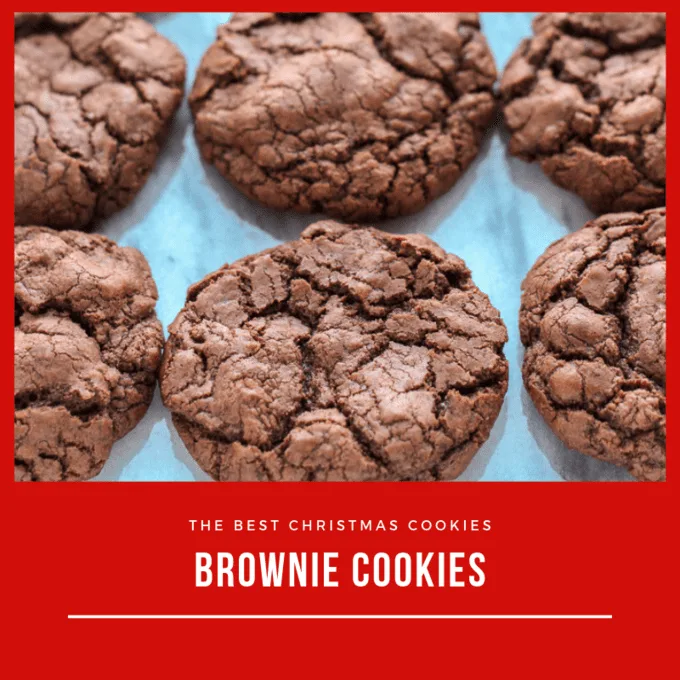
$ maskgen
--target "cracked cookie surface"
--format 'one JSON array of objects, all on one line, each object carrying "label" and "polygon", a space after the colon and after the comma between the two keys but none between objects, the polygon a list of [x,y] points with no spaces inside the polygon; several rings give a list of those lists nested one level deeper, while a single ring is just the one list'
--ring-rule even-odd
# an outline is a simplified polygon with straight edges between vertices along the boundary
[{"label": "cracked cookie surface", "polygon": [[534,22],[534,37],[523,40],[505,69],[500,85],[506,123],[511,133],[510,152],[526,161],[539,161],[544,172],[557,184],[580,195],[591,209],[598,213],[646,209],[665,205],[666,165],[666,26],[664,14],[627,13],[552,13],[538,16]]},{"label": "cracked cookie surface", "polygon": [[178,49],[147,22],[131,14],[113,13],[17,13],[15,17],[15,223],[23,225],[39,224],[56,228],[80,228],[127,205],[144,184],[156,160],[161,139],[182,98],[185,78],[185,61]]},{"label": "cracked cookie surface", "polygon": [[120,247],[103,236],[37,227],[16,227],[15,234],[15,480],[19,481],[53,481],[87,479],[100,472],[115,441],[131,430],[143,416],[151,402],[163,345],[163,332],[155,313],[157,291],[145,258],[137,249]]},{"label": "cracked cookie surface", "polygon": [[523,369],[524,382],[532,400],[555,434],[571,449],[626,467],[637,478],[654,481],[665,479],[666,461],[665,443],[666,437],[665,398],[666,370],[666,208],[642,212],[604,215],[550,246],[531,269],[523,283],[520,316],[521,339],[526,348]]},{"label": "cracked cookie surface", "polygon": [[480,29],[477,13],[420,14],[235,14],[229,23],[218,28],[217,41],[205,52],[189,99],[195,119],[195,133],[203,157],[244,194],[274,209],[324,213],[354,221],[367,221],[413,213],[452,187],[477,154],[483,134],[493,117],[495,105],[492,90],[496,77],[494,60]]},{"label": "cracked cookie surface", "polygon": [[160,374],[161,393],[184,443],[202,468],[218,480],[340,481],[453,479],[459,475],[488,436],[501,407],[507,387],[508,366],[502,351],[508,335],[498,312],[474,284],[464,262],[422,235],[398,236],[324,220],[305,229],[300,239],[226,265],[189,289],[186,305],[171,325]]}]

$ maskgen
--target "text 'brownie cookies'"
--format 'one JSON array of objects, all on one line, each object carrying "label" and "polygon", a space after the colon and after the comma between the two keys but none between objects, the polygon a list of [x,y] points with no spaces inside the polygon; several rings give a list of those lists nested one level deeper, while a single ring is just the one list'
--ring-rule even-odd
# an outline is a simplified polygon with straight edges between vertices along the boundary
[{"label": "text 'brownie cookies'", "polygon": [[85,226],[96,217],[103,217],[127,205],[144,184],[156,160],[160,140],[181,100],[185,81],[185,61],[178,49],[145,21],[131,14],[97,13],[20,13],[15,16],[15,223],[24,225],[40,224],[58,228],[77,228]]},{"label": "text 'brownie cookies'", "polygon": [[98,474],[107,459],[114,441],[130,431],[144,415],[152,398],[163,345],[162,327],[155,314],[157,292],[147,263],[139,250],[119,247],[103,236],[35,227],[17,227],[15,233],[15,479],[19,481],[51,481],[86,479]]},{"label": "text 'brownie cookies'", "polygon": [[665,205],[666,164],[666,93],[665,54],[666,27],[664,14],[625,13],[554,13],[539,16],[534,22],[534,37],[523,41],[507,65],[500,86],[506,122],[511,132],[510,152],[528,161],[538,160],[545,173],[557,184],[580,195],[594,212],[641,210]]},{"label": "text 'brownie cookies'", "polygon": [[502,350],[508,334],[497,310],[474,284],[462,259],[446,253],[424,235],[398,236],[326,221],[307,227],[300,239],[225,266],[189,289],[186,305],[170,327],[160,377],[161,393],[182,439],[200,466],[218,480],[299,480],[340,481],[453,479],[459,475],[488,436],[502,404],[507,387],[508,365]]},{"label": "text 'brownie cookies'", "polygon": [[247,196],[275,209],[323,213],[355,221],[373,220],[413,213],[449,189],[477,155],[482,135],[493,118],[496,69],[475,13],[421,14],[237,14],[218,30],[217,40],[203,56],[190,97],[195,120],[195,132],[203,157]]},{"label": "text 'brownie cookies'", "polygon": [[535,264],[524,281],[520,316],[521,339],[526,348],[523,370],[524,382],[535,405],[557,436],[572,449],[625,467],[643,481],[665,479],[666,289],[666,223],[665,208],[639,213],[608,214],[586,224],[583,228],[551,245]]}]

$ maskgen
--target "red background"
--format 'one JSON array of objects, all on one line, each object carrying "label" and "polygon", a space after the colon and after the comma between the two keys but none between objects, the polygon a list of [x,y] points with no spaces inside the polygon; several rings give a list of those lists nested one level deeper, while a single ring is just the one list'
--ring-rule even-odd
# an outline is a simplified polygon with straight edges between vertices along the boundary
[{"label": "red background", "polygon": [[[10,454],[12,429],[9,379],[2,390],[1,429],[7,453],[0,471],[7,535],[3,559],[4,619],[11,631],[4,657],[12,678],[51,677],[59,671],[75,677],[200,675],[212,671],[216,674],[336,675],[380,673],[380,677],[441,673],[538,677],[586,676],[667,677],[677,635],[677,555],[678,530],[671,518],[678,487],[673,460],[677,434],[672,417],[668,423],[669,482],[658,484],[579,483],[409,484],[198,484],[164,483],[14,484]],[[329,589],[195,589],[193,556],[196,551],[339,551],[341,588]],[[355,588],[347,581],[353,552],[441,551],[483,551],[487,578],[483,588]],[[115,621],[67,620],[68,613],[173,614],[193,613],[458,614],[613,614],[613,620],[572,621],[354,621]],[[191,534],[188,519],[223,519],[228,530],[232,519],[293,519],[399,519],[399,533],[297,533],[290,532]],[[7,9],[2,20],[3,136],[5,215],[11,222],[10,107],[13,21]],[[6,376],[11,376],[10,292],[13,267],[10,228],[2,232],[2,359]],[[493,531],[485,533],[410,533],[404,525],[408,519],[490,519]],[[678,315],[676,293],[678,276],[668,267],[669,347],[673,348]],[[25,9],[93,10],[93,3],[55,3]],[[669,134],[669,196],[673,196],[674,123]],[[669,81],[674,81],[677,48],[668,40]],[[179,3],[145,3],[143,10],[186,9]],[[474,10],[537,9],[487,2]],[[637,4],[597,3],[601,10],[642,9]],[[673,351],[668,356],[669,383],[673,387],[678,369]],[[382,2],[370,9],[411,9],[407,3]],[[441,3],[419,3],[418,10],[459,9]],[[671,83],[667,115],[675,119],[674,87]],[[669,10],[669,32],[674,33],[676,12]],[[289,10],[310,9],[305,3],[287,3]],[[202,2],[200,10],[225,9]],[[675,387],[669,388],[669,401],[674,409]],[[568,9],[595,9],[578,2]],[[329,2],[322,9],[348,9]]]}]

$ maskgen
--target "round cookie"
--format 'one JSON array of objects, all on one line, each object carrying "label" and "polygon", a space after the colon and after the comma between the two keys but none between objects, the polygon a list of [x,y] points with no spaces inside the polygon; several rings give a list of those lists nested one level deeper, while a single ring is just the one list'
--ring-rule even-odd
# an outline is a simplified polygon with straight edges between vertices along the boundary
[{"label": "round cookie", "polygon": [[523,282],[520,316],[521,339],[526,348],[523,369],[524,382],[532,400],[555,434],[571,449],[623,466],[641,480],[665,480],[666,290],[666,208],[641,213],[609,214],[587,223],[582,229],[554,243],[537,261]]},{"label": "round cookie", "polygon": [[613,211],[642,210],[665,205],[666,166],[665,57],[666,24],[664,14],[625,13],[553,13],[538,16],[534,22],[534,37],[523,40],[505,69],[500,86],[506,123],[511,133],[509,152],[527,161],[539,161],[543,170],[556,184],[580,195],[591,209],[599,214]]},{"label": "round cookie", "polygon": [[197,140],[203,157],[242,192],[272,209],[319,212],[353,221],[368,221],[413,213],[450,189],[477,154],[483,134],[493,117],[495,104],[492,88],[497,76],[493,57],[481,32],[477,13],[416,14],[377,13],[235,14],[229,23],[218,28],[217,40],[203,56],[190,97]]},{"label": "round cookie", "polygon": [[473,283],[464,262],[421,235],[399,236],[324,220],[305,229],[300,239],[243,259],[214,272],[189,289],[186,304],[170,327],[160,374],[161,393],[182,439],[201,467],[218,480],[366,481],[371,480],[446,480],[458,477],[487,437],[501,407],[507,387],[508,365],[502,351],[508,335],[498,312]]},{"label": "round cookie", "polygon": [[112,444],[138,424],[151,402],[163,344],[163,331],[155,313],[157,291],[145,258],[137,249],[120,247],[103,236],[37,227],[15,228],[15,480],[20,481],[52,481],[86,479],[97,475],[108,458]]},{"label": "round cookie", "polygon": [[41,224],[57,228],[80,228],[127,205],[144,184],[158,155],[161,138],[182,98],[185,78],[185,61],[179,50],[148,23],[132,14],[112,13],[17,13],[15,17],[15,224]]}]

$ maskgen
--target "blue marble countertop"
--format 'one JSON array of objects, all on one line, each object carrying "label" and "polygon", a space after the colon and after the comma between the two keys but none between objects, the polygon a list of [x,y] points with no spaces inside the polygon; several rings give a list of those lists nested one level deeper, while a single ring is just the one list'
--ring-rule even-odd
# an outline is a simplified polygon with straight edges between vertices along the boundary
[{"label": "blue marble countertop", "polygon": [[[505,351],[511,367],[508,395],[490,437],[460,479],[493,481],[548,480],[632,480],[626,471],[568,450],[557,440],[535,410],[522,385],[521,366],[523,352],[517,327],[521,282],[528,269],[550,243],[582,225],[593,216],[581,200],[553,185],[537,167],[510,157],[506,151],[507,135],[499,122],[489,134],[479,156],[453,190],[416,215],[379,224],[384,229],[399,233],[422,232],[465,260],[478,287],[488,294],[507,324],[510,338]],[[121,243],[141,249],[149,262],[160,293],[157,311],[165,329],[182,307],[188,286],[224,264],[295,237],[318,217],[283,214],[260,207],[231,188],[213,168],[202,164],[193,136],[190,112],[185,101],[178,113],[166,145],[148,184],[128,209],[100,223],[95,229]],[[150,410],[137,428],[117,443],[98,480],[209,480],[186,451],[157,392]],[[188,62],[187,91],[204,50],[213,42],[217,26],[228,19],[229,13],[161,13],[143,15],[181,48]],[[521,38],[530,34],[531,13],[487,13],[482,15],[483,29],[496,58],[499,74]]]}]

